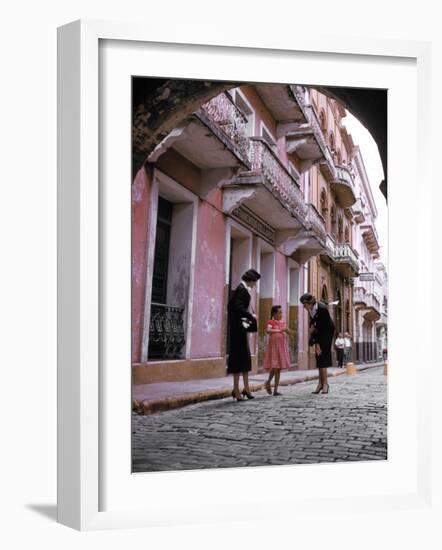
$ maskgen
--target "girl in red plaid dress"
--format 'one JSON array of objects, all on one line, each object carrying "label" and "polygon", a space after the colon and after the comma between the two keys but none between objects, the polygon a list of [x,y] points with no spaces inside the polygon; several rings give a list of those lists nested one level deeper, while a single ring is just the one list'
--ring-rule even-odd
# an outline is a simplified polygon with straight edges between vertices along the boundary
[{"label": "girl in red plaid dress", "polygon": [[271,318],[267,324],[268,343],[265,351],[264,362],[264,366],[265,370],[269,371],[269,377],[265,384],[265,388],[268,394],[272,395],[271,388],[271,381],[274,375],[275,379],[273,395],[281,395],[278,391],[278,387],[280,379],[280,373],[282,369],[289,369],[290,363],[287,334],[293,333],[282,320],[282,309],[280,305],[272,306],[271,313]]}]

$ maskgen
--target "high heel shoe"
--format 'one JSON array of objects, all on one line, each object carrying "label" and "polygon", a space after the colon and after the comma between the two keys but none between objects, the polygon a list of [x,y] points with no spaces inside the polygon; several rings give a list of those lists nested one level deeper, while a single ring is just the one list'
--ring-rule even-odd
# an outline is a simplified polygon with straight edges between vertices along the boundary
[{"label": "high heel shoe", "polygon": [[319,394],[321,391],[323,387],[322,385],[320,386],[318,386],[316,390],[311,393],[313,394]]},{"label": "high heel shoe", "polygon": [[238,401],[243,401],[245,400],[241,397],[237,397],[233,389],[231,393],[232,398],[237,400]]},{"label": "high heel shoe", "polygon": [[326,392],[323,388],[322,391],[321,393],[324,394],[328,394],[329,392],[329,384],[326,385],[327,389]]},{"label": "high heel shoe", "polygon": [[267,381],[264,386],[268,394],[271,395],[272,393],[271,389],[270,382]]},{"label": "high heel shoe", "polygon": [[246,392],[245,388],[242,392],[242,395],[248,399],[253,399],[256,397],[254,396],[250,393]]}]

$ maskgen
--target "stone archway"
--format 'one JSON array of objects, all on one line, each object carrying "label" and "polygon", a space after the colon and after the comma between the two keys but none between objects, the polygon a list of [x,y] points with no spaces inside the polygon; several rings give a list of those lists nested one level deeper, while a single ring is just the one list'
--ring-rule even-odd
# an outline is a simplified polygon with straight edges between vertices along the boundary
[{"label": "stone archway", "polygon": [[233,83],[211,81],[154,79],[146,78],[134,78],[132,82],[133,86],[132,156],[132,173],[134,177],[158,143],[174,128],[187,117],[207,101],[219,94],[237,85]]}]

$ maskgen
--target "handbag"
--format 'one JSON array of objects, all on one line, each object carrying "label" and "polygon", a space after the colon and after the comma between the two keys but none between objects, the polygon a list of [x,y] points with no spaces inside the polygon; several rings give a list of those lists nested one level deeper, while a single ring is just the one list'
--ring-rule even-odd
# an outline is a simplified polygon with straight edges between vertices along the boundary
[{"label": "handbag", "polygon": [[255,318],[251,319],[247,318],[241,318],[242,324],[247,333],[248,332],[254,333],[258,331],[257,322]]},{"label": "handbag", "polygon": [[[245,328],[246,332],[255,333],[258,331],[257,322],[256,318],[254,316],[252,319],[248,318],[241,318],[242,326]],[[254,311],[252,306],[250,305],[253,315]]]}]

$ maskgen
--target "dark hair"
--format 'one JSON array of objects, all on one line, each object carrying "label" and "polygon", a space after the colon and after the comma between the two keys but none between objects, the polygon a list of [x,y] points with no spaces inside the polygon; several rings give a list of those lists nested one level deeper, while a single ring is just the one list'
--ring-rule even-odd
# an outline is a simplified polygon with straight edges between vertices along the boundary
[{"label": "dark hair", "polygon": [[315,297],[307,292],[300,297],[300,300],[301,304],[314,304],[316,301]]},{"label": "dark hair", "polygon": [[271,318],[273,318],[276,313],[277,313],[280,308],[281,310],[281,305],[274,305],[273,307],[272,305],[271,312]]},{"label": "dark hair", "polygon": [[248,269],[242,276],[242,280],[246,282],[250,282],[260,280],[261,276],[257,271],[253,269]]}]

